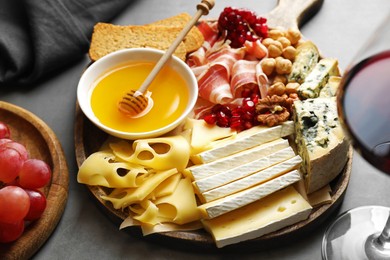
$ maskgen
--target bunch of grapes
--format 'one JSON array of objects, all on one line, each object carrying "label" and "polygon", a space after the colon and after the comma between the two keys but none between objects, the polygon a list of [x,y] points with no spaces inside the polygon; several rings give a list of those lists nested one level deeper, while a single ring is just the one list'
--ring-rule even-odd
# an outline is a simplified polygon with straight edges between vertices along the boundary
[{"label": "bunch of grapes", "polygon": [[51,169],[44,161],[37,159],[29,158],[27,150],[25,146],[11,139],[11,133],[9,127],[4,123],[0,122],[0,243],[5,243],[15,241],[23,234],[26,223],[39,219],[43,213],[46,207],[46,196],[39,190],[49,183],[51,176]]},{"label": "bunch of grapes", "polygon": [[266,38],[268,35],[268,27],[266,23],[266,18],[259,16],[254,12],[246,9],[240,8],[226,7],[220,15],[218,19],[218,28],[221,33],[226,32],[226,39],[230,40],[230,46],[234,48],[238,48],[243,46],[246,40],[252,42],[262,38]]}]

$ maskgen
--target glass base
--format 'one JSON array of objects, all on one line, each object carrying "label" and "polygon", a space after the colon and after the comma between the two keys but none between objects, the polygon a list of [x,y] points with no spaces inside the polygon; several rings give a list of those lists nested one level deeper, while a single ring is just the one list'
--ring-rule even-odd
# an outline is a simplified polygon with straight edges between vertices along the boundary
[{"label": "glass base", "polygon": [[384,259],[390,259],[390,252],[389,248],[380,248],[383,249],[381,253],[374,256],[371,254],[375,254],[377,246],[373,245],[369,242],[374,240],[382,231],[390,215],[390,208],[379,206],[363,206],[348,211],[339,216],[328,228],[325,233],[322,244],[322,256],[324,260],[358,260],[373,259],[377,260]]}]

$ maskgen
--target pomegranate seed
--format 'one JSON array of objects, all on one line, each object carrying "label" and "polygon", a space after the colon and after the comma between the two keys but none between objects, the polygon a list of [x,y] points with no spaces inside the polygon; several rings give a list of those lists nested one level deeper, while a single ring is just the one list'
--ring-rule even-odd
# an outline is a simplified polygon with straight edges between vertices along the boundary
[{"label": "pomegranate seed", "polygon": [[255,104],[252,100],[252,99],[248,97],[249,98],[244,98],[242,104],[244,111],[249,112],[253,112],[255,109]]},{"label": "pomegranate seed", "polygon": [[211,124],[215,124],[216,122],[216,115],[214,114],[211,114],[204,116],[204,118],[203,118],[206,123]]},{"label": "pomegranate seed", "polygon": [[[220,32],[227,32],[226,39],[230,40],[230,46],[234,48],[242,47],[245,41],[255,41],[259,37],[264,37],[264,29],[262,29],[261,25],[265,25],[266,19],[258,16],[252,11],[245,9],[238,9],[230,7],[226,7],[220,15],[218,19],[218,28]],[[256,31],[255,27],[258,28]]]}]

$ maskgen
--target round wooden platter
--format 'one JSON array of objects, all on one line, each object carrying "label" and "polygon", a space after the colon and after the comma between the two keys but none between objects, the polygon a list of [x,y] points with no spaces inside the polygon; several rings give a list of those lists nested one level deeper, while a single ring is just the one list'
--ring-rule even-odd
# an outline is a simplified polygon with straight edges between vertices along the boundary
[{"label": "round wooden platter", "polygon": [[32,113],[22,108],[12,104],[0,101],[0,120],[8,125],[11,131],[11,139],[22,144],[27,148],[30,158],[34,158],[43,160],[50,165],[52,172],[52,177],[50,183],[42,189],[47,198],[47,206],[41,218],[27,225],[23,234],[19,239],[14,242],[5,244],[0,244],[0,259],[27,259],[33,256],[47,240],[57,225],[63,213],[66,204],[68,193],[68,169],[66,161],[61,145],[53,131],[39,118]]},{"label": "round wooden platter", "polygon": [[[331,195],[332,201],[313,210],[308,219],[266,235],[259,238],[228,246],[221,249],[217,249],[211,236],[204,230],[173,232],[169,232],[147,236],[144,238],[164,245],[181,249],[192,249],[213,250],[225,251],[242,249],[251,250],[256,250],[273,247],[284,242],[290,242],[295,238],[313,231],[337,209],[341,205],[349,182],[351,171],[353,150],[351,148],[348,154],[348,160],[346,166],[336,179],[330,183],[332,191]],[[78,167],[82,164],[89,155],[99,150],[104,141],[107,139],[108,135],[96,127],[86,118],[77,103],[76,108],[75,137],[76,156]],[[100,198],[101,195],[107,195],[107,190],[101,187],[95,186],[87,186],[94,199],[111,220],[119,227],[120,223],[128,216],[121,211],[114,209],[111,203],[105,201]],[[134,235],[142,237],[139,227],[133,227],[125,229]]]}]

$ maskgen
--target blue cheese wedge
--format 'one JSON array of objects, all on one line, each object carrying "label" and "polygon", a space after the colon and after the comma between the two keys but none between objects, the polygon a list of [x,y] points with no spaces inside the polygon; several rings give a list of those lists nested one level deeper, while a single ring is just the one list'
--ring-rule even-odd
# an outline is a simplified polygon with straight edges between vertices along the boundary
[{"label": "blue cheese wedge", "polygon": [[336,99],[334,98],[317,98],[294,102],[293,119],[295,123],[297,150],[303,161],[301,169],[304,177],[307,194],[315,191],[326,185],[338,175],[346,164],[349,145],[345,137],[337,115]]},{"label": "blue cheese wedge", "polygon": [[251,148],[277,139],[279,138],[288,136],[294,133],[294,125],[292,121],[287,121],[280,125],[272,127],[256,126],[248,130],[241,132],[235,136],[235,138],[226,141],[218,142],[210,149],[200,153],[191,156],[191,160],[194,164],[198,164],[207,163]]},{"label": "blue cheese wedge", "polygon": [[299,45],[298,45],[295,59],[293,63],[291,72],[288,76],[288,82],[296,82],[302,84],[307,76],[314,68],[318,62],[319,58],[319,53],[318,49],[312,41],[306,41]]},{"label": "blue cheese wedge", "polygon": [[220,199],[209,202],[198,206],[198,208],[200,211],[202,218],[207,219],[211,219],[222,215],[247,205],[263,198],[294,183],[298,182],[301,178],[301,174],[298,170],[294,170],[266,182],[247,189],[233,194]]},{"label": "blue cheese wedge", "polygon": [[290,186],[244,207],[231,212],[216,218],[208,220],[202,220],[202,223],[207,231],[212,235],[218,248],[248,240],[253,239],[296,223],[307,219],[311,212],[312,208],[308,202],[291,186]]},{"label": "blue cheese wedge", "polygon": [[306,78],[304,82],[299,86],[298,90],[298,94],[301,98],[305,99],[310,98],[315,98],[319,96],[321,90],[327,83],[330,76],[339,76],[340,74],[338,67],[338,63],[337,59],[325,58],[320,60]]}]

